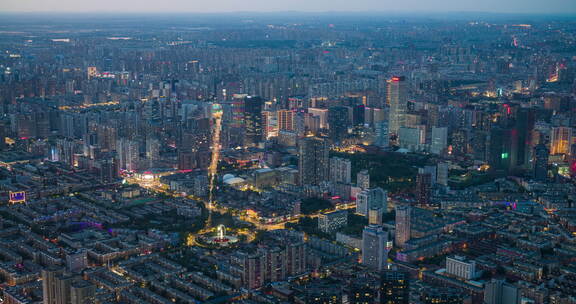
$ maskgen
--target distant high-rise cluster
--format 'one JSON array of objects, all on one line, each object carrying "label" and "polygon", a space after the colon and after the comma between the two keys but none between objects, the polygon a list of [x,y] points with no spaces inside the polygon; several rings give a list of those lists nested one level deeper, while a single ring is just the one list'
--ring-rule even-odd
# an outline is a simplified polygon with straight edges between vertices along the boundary
[{"label": "distant high-rise cluster", "polygon": [[0,304],[332,303],[337,304],[576,304],[576,131],[576,26],[570,16],[465,14],[387,15],[378,13],[302,15],[294,12],[273,14],[139,15],[86,15],[0,14]]}]

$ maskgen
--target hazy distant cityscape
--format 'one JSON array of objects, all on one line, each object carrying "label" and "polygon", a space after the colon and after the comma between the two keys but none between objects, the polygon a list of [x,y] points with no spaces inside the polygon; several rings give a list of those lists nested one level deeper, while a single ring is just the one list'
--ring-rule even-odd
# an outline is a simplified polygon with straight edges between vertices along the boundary
[{"label": "hazy distant cityscape", "polygon": [[0,304],[340,303],[344,304],[576,304],[576,19],[568,7],[565,15],[523,15],[488,13],[338,13],[116,14],[0,13]]}]

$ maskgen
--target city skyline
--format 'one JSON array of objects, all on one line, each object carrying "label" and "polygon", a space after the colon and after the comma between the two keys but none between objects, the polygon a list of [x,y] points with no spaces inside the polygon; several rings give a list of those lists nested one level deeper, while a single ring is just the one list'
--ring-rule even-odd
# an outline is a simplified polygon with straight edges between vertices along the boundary
[{"label": "city skyline", "polygon": [[492,0],[483,1],[467,0],[463,1],[453,0],[434,1],[418,0],[399,1],[391,0],[378,1],[370,0],[361,0],[352,2],[343,0],[335,1],[320,0],[312,1],[299,0],[287,2],[256,0],[241,1],[231,0],[219,0],[207,2],[176,0],[163,1],[161,7],[156,1],[146,0],[133,0],[115,1],[111,0],[93,1],[53,0],[48,1],[36,0],[4,0],[0,5],[0,13],[22,12],[105,13],[239,13],[301,12],[324,13],[328,12],[387,13],[453,13],[462,12],[485,13],[542,14],[576,14],[576,4],[570,0],[531,1],[515,0],[502,1]]},{"label": "city skyline", "polygon": [[[195,6],[196,14],[181,1],[109,1],[74,3],[65,9],[85,12],[61,12],[67,2],[22,0],[37,11],[50,9],[58,13],[6,13],[7,7],[19,7],[3,0],[0,16],[0,304],[280,304],[576,304],[576,22],[564,0],[542,3],[533,1],[433,2],[435,13],[422,13],[432,7],[422,0],[337,2],[235,2],[220,0]],[[294,8],[308,12],[264,12]],[[397,11],[382,14],[386,4]],[[197,13],[214,7],[219,13]],[[399,12],[416,6],[420,12]],[[480,13],[471,11],[488,9],[499,12]],[[343,11],[315,13],[315,9]]]}]

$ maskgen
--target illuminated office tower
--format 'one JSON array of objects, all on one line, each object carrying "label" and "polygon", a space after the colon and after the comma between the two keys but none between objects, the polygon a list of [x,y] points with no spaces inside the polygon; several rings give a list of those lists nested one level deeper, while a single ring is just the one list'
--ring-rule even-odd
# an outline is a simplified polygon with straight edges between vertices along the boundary
[{"label": "illuminated office tower", "polygon": [[572,129],[568,127],[556,127],[552,129],[551,136],[551,140],[550,149],[551,155],[566,154],[567,156],[570,152],[570,150],[572,135]]},{"label": "illuminated office tower", "polygon": [[262,116],[263,102],[262,98],[255,96],[246,96],[244,99],[244,118],[246,126],[245,145],[250,146],[257,146],[263,139],[263,122]]},{"label": "illuminated office tower", "polygon": [[383,216],[386,211],[385,209],[376,207],[368,210],[368,223],[372,225],[378,225],[382,226],[383,224]]},{"label": "illuminated office tower", "polygon": [[232,120],[230,123],[231,127],[235,129],[240,129],[244,127],[244,122],[245,100],[247,96],[246,94],[234,94],[231,105],[231,114]]},{"label": "illuminated office tower", "polygon": [[315,137],[307,137],[302,139],[299,146],[299,181],[300,185],[316,185],[328,179],[329,169],[329,159],[328,157],[329,151],[327,142],[323,139]]},{"label": "illuminated office tower", "polygon": [[338,183],[351,184],[351,161],[347,159],[336,157],[331,157],[330,160],[330,181],[334,183]]},{"label": "illuminated office tower", "polygon": [[410,239],[411,227],[411,216],[412,210],[411,206],[407,205],[396,205],[395,228],[395,245],[402,248],[406,242]]},{"label": "illuminated office tower", "polygon": [[278,118],[278,126],[279,130],[286,131],[294,131],[295,127],[294,125],[295,123],[295,112],[290,110],[280,110],[277,112]]},{"label": "illuminated office tower", "polygon": [[277,136],[278,132],[276,113],[271,111],[263,111],[262,114],[262,119],[263,139],[267,139],[273,136]]},{"label": "illuminated office tower", "polygon": [[362,264],[373,270],[380,271],[384,269],[387,263],[388,253],[391,248],[388,238],[388,232],[383,230],[381,226],[375,225],[370,225],[365,227],[362,234]]},{"label": "illuminated office tower", "polygon": [[387,97],[387,103],[390,107],[389,118],[389,127],[390,133],[394,134],[398,134],[399,128],[404,126],[406,117],[405,116],[407,112],[407,107],[406,84],[405,77],[401,76],[395,76],[390,79],[387,86],[388,90]]}]

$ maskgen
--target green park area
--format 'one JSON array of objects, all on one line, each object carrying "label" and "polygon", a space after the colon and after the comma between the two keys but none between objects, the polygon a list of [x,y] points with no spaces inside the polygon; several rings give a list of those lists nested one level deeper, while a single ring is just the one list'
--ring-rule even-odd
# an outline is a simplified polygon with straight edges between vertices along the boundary
[{"label": "green park area", "polygon": [[337,152],[331,152],[331,156],[339,157],[349,159],[352,164],[352,173],[353,179],[360,170],[369,170],[371,185],[385,189],[391,192],[398,192],[406,189],[410,189],[414,185],[418,167],[424,166],[427,162],[428,158],[422,155],[395,153],[370,154],[366,153],[357,153],[353,154]]}]

